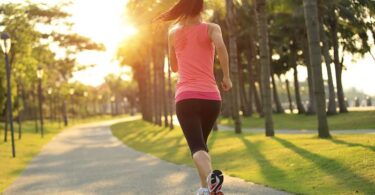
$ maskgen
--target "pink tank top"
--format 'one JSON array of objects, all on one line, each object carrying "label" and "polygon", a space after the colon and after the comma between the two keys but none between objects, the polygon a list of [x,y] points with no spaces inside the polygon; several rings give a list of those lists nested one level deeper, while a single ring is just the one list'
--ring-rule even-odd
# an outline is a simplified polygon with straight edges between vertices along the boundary
[{"label": "pink tank top", "polygon": [[215,48],[208,34],[208,23],[202,23],[189,26],[184,26],[177,30],[175,34],[175,41],[174,43],[178,66],[178,81],[176,86],[175,101],[176,102],[186,99],[198,99],[221,100],[220,92],[216,83],[213,71]]}]

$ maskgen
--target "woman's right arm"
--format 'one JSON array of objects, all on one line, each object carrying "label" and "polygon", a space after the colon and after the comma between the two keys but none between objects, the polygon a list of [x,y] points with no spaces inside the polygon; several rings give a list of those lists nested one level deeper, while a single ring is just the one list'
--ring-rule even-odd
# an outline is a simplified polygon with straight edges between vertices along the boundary
[{"label": "woman's right arm", "polygon": [[222,36],[222,32],[220,26],[216,24],[210,24],[209,34],[211,39],[215,46],[218,54],[223,73],[223,77],[222,86],[225,91],[229,91],[232,87],[232,83],[230,78],[229,69],[229,58],[227,50]]},{"label": "woman's right arm", "polygon": [[177,72],[178,70],[177,60],[174,45],[174,38],[175,30],[173,29],[171,29],[168,34],[168,42],[169,58],[169,62],[172,72]]}]

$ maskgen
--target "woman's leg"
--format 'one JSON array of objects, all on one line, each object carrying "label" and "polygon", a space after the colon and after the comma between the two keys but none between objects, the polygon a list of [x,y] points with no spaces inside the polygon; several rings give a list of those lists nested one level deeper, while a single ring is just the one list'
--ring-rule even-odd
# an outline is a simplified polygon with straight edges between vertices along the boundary
[{"label": "woman's leg", "polygon": [[195,165],[196,166],[200,177],[201,183],[201,187],[206,188],[208,187],[207,180],[206,182],[207,177],[212,170],[211,162],[211,158],[207,151],[200,150],[202,151],[198,151],[193,154],[193,157]]},{"label": "woman's leg", "polygon": [[221,101],[213,100],[202,100],[201,118],[202,124],[202,129],[205,142],[207,145],[207,141],[210,134],[217,119],[220,114],[221,110]]},{"label": "woman's leg", "polygon": [[[208,137],[211,132],[216,121],[220,113],[221,107],[221,101],[207,100],[202,100],[201,103],[202,104],[201,109],[201,111],[202,131],[206,147],[207,147],[207,143]],[[201,170],[200,171],[200,175],[202,183],[207,187],[207,183],[206,179],[208,175],[212,172],[212,167],[211,158],[208,152],[204,151],[201,152],[199,152],[199,153],[195,159],[195,164],[197,165],[198,164]]]},{"label": "woman's leg", "polygon": [[202,130],[201,117],[200,100],[196,99],[190,99],[188,100],[184,100],[177,102],[176,107],[176,114],[190,149],[193,159],[198,171],[201,181],[201,186],[207,189],[207,184],[206,179],[207,175],[211,172],[211,162],[210,158],[208,154],[208,150],[206,145],[204,136]]}]

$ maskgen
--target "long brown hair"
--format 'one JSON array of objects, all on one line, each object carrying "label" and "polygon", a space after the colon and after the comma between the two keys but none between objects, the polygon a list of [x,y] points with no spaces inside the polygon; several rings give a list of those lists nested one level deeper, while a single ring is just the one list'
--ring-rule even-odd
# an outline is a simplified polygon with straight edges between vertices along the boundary
[{"label": "long brown hair", "polygon": [[204,4],[203,0],[179,0],[176,4],[167,11],[163,13],[154,19],[154,21],[173,21],[175,20],[180,21],[188,17],[193,17],[199,15],[203,10],[203,4]]}]

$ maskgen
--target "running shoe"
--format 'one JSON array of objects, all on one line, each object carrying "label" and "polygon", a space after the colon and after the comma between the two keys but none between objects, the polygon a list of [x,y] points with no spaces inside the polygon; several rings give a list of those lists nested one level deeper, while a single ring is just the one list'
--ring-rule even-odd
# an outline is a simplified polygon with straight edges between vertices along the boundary
[{"label": "running shoe", "polygon": [[210,195],[210,192],[208,188],[200,188],[197,193],[197,195]]},{"label": "running shoe", "polygon": [[214,170],[213,172],[208,175],[207,180],[208,186],[210,193],[210,195],[223,195],[223,192],[221,190],[224,179],[224,177],[221,171],[219,170]]}]

